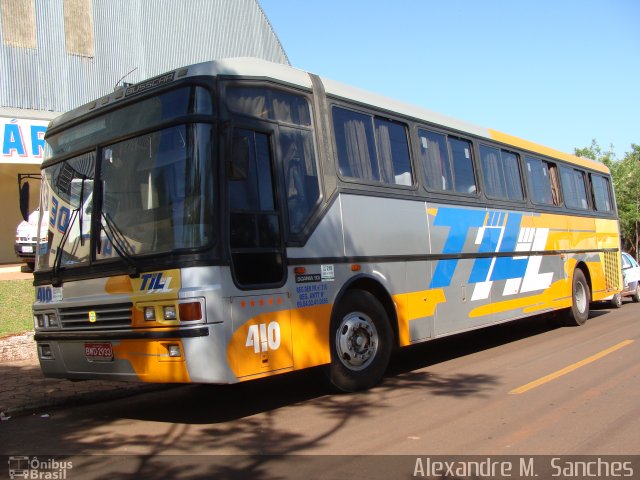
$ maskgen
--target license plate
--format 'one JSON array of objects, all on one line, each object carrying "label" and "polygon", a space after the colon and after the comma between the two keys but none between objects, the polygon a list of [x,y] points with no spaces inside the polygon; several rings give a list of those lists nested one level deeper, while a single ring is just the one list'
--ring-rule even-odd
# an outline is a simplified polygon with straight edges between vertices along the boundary
[{"label": "license plate", "polygon": [[22,252],[25,253],[33,253],[34,251],[34,250],[33,246],[23,246],[22,248]]},{"label": "license plate", "polygon": [[111,343],[85,343],[84,346],[85,353],[85,357],[89,360],[96,361],[109,361],[113,360],[113,351]]}]

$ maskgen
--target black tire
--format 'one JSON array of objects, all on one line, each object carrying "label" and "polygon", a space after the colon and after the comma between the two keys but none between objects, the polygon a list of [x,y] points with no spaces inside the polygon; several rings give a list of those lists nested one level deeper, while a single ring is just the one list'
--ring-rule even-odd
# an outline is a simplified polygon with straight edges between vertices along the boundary
[{"label": "black tire", "polygon": [[353,392],[368,389],[380,382],[388,365],[392,349],[393,335],[386,310],[374,295],[366,291],[354,290],[347,292],[340,301],[333,313],[330,332],[331,362],[328,369],[329,380],[338,389],[347,392]]},{"label": "black tire", "polygon": [[636,283],[636,288],[635,292],[631,297],[633,302],[637,303],[640,302],[640,281],[639,281],[637,282]]},{"label": "black tire", "polygon": [[572,306],[567,317],[567,324],[571,326],[580,326],[585,324],[589,316],[590,290],[588,283],[582,270],[577,268],[574,272],[572,282]]},{"label": "black tire", "polygon": [[610,301],[611,306],[614,308],[621,308],[622,304],[622,296],[620,293],[616,293]]}]

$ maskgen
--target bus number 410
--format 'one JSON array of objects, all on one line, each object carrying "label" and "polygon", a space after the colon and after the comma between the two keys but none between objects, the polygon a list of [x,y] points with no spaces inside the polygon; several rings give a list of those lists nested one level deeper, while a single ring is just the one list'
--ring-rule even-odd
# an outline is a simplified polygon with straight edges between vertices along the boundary
[{"label": "bus number 410", "polygon": [[255,353],[265,352],[269,350],[276,350],[279,348],[281,339],[280,328],[279,324],[274,321],[267,324],[252,325],[249,328],[245,347],[253,347]]}]

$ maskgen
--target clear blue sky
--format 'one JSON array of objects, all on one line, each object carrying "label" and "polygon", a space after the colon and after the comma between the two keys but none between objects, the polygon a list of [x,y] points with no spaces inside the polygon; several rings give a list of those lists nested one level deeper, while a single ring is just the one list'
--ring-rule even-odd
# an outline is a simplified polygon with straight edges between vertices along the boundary
[{"label": "clear blue sky", "polygon": [[631,149],[631,143],[640,144],[640,0],[339,0],[259,0],[294,66],[355,86],[572,153],[574,148],[589,146],[594,137],[605,150],[612,144],[618,159]]}]

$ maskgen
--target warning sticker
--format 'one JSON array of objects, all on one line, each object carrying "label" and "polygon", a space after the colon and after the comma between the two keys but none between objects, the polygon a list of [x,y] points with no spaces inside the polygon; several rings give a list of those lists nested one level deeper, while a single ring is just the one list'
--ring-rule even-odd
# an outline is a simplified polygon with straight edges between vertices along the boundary
[{"label": "warning sticker", "polygon": [[321,280],[324,282],[330,282],[335,280],[334,265],[321,265]]}]

